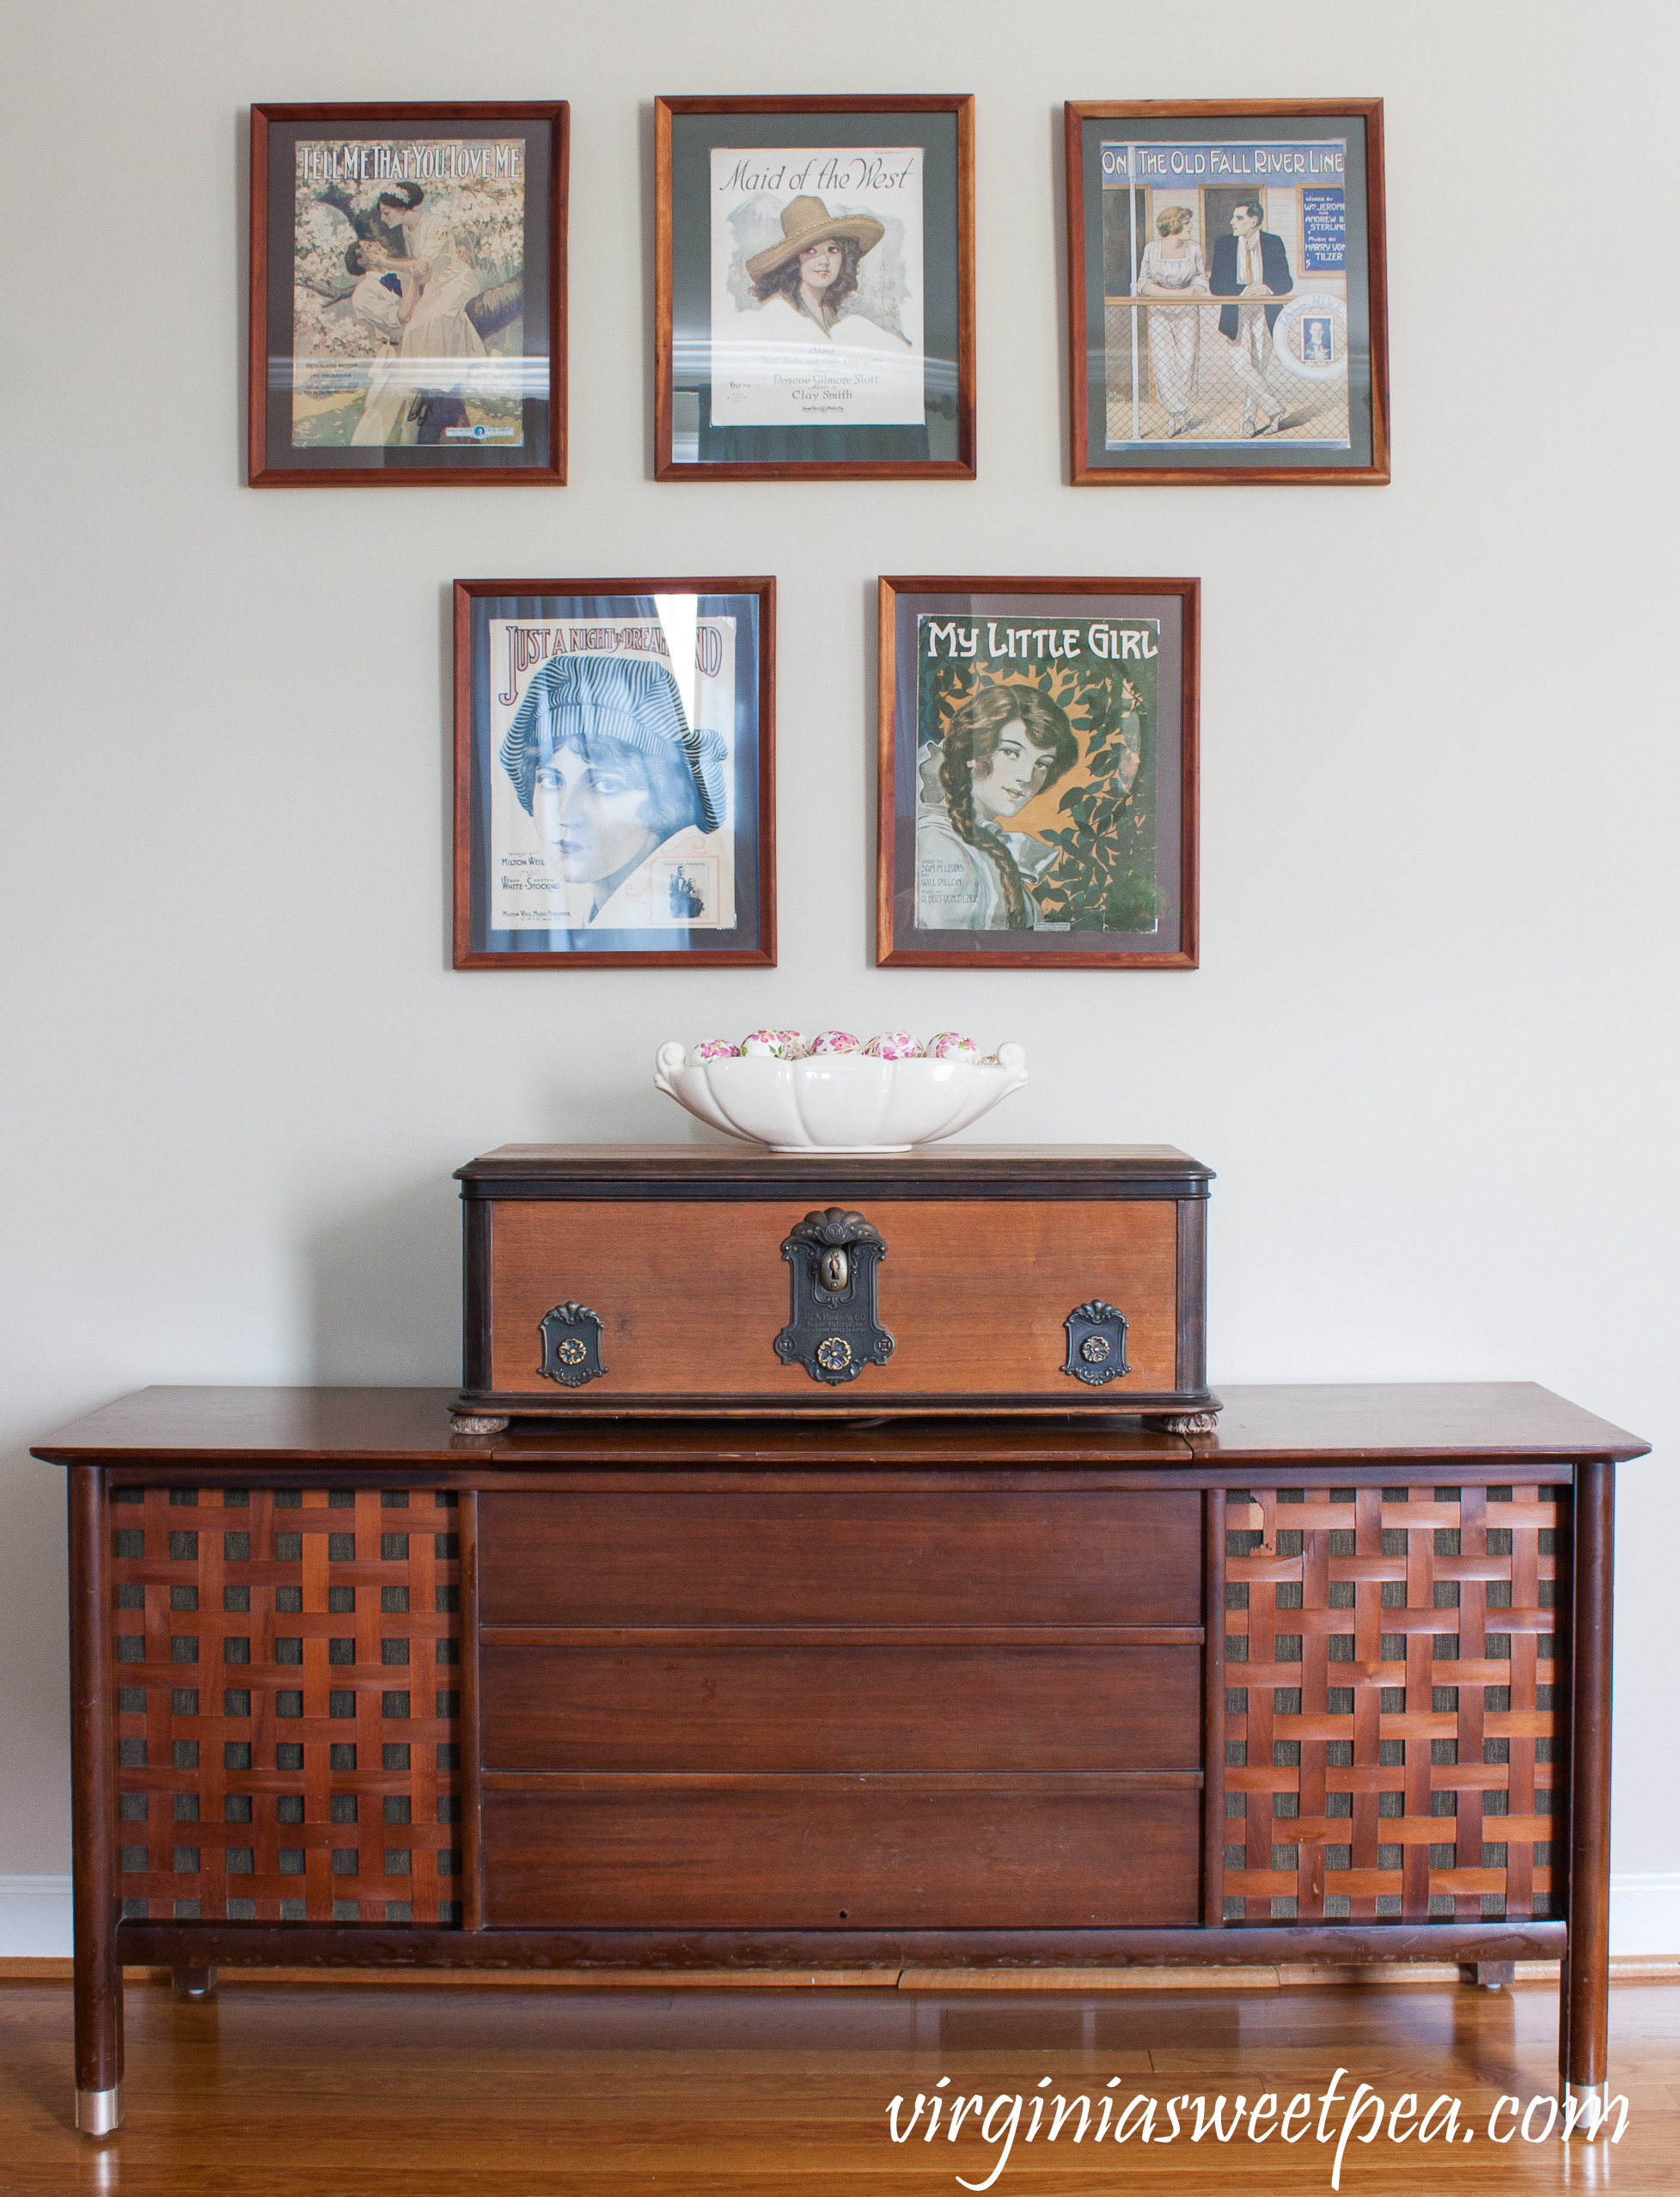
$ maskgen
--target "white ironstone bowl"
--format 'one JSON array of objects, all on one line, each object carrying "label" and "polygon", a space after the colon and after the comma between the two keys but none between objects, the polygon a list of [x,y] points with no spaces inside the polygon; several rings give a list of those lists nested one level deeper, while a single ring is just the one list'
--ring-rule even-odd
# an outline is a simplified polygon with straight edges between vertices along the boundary
[{"label": "white ironstone bowl", "polygon": [[901,1151],[951,1135],[966,1127],[1027,1080],[1024,1048],[1013,1043],[1000,1046],[995,1059],[977,1061],[926,1059],[888,1060],[859,1054],[826,1054],[789,1061],[768,1057],[724,1057],[690,1065],[683,1045],[671,1041],[657,1048],[655,1086],[700,1120],[728,1135],[782,1152],[877,1153]]}]

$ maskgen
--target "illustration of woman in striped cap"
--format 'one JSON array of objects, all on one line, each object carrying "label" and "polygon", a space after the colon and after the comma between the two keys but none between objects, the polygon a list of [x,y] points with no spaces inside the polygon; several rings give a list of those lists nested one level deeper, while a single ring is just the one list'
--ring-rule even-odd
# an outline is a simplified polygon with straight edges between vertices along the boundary
[{"label": "illustration of woman in striped cap", "polygon": [[664,663],[647,658],[559,655],[543,665],[524,694],[499,749],[500,761],[535,826],[550,867],[567,885],[590,885],[589,928],[629,929],[681,921],[668,894],[655,894],[647,867],[653,858],[681,863],[701,852],[724,821],[726,746],[718,734],[689,726],[676,680]]}]

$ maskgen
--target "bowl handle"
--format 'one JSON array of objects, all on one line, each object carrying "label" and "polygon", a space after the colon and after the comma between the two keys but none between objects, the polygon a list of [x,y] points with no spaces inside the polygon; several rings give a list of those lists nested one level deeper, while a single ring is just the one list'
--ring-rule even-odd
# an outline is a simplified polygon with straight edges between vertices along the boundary
[{"label": "bowl handle", "polygon": [[656,1053],[656,1071],[654,1080],[657,1088],[665,1095],[675,1098],[677,1095],[669,1078],[683,1068],[686,1063],[686,1049],[680,1041],[668,1041],[659,1046]]},{"label": "bowl handle", "polygon": [[1024,1047],[1013,1041],[1000,1044],[998,1050],[998,1063],[1008,1078],[1003,1095],[1017,1089],[1029,1079]]}]

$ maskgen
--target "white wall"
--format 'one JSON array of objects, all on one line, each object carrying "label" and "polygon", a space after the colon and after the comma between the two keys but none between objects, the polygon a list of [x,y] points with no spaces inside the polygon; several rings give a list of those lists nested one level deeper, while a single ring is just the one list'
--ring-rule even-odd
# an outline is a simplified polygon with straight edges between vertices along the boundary
[{"label": "white wall", "polygon": [[[1680,1507],[1661,1462],[1676,1432],[1672,815],[1679,789],[1669,651],[1675,340],[1664,169],[1674,20],[1665,6],[1217,0],[1173,13],[1110,1],[856,0],[840,24],[741,4],[506,0],[492,9],[73,0],[14,25],[5,150],[15,206],[3,345],[8,503],[3,951],[7,1197],[0,1401],[0,1873],[52,1876],[68,1867],[60,1476],[26,1449],[66,1418],[145,1382],[449,1382],[458,1373],[456,1163],[504,1139],[682,1137],[649,1078],[655,1042],[779,1022],[956,1026],[1029,1045],[1035,1078],[996,1127],[1015,1138],[1170,1139],[1213,1163],[1210,1354],[1216,1380],[1537,1377],[1660,1444],[1622,1479],[1616,1867],[1646,1877],[1679,1870],[1680,1774],[1664,1733]],[[446,949],[446,598],[455,575],[774,571],[780,580],[781,967],[771,973],[453,973]],[[1197,973],[876,972],[868,947],[872,582],[877,572],[1039,571],[1204,577],[1203,968]],[[1064,97],[1382,95],[1387,100],[1395,484],[1387,489],[1066,489],[1056,146]],[[254,493],[241,486],[245,107],[253,100],[542,96],[572,101],[572,485],[549,489]],[[978,95],[979,483],[656,485],[648,479],[651,93],[970,88]]]}]

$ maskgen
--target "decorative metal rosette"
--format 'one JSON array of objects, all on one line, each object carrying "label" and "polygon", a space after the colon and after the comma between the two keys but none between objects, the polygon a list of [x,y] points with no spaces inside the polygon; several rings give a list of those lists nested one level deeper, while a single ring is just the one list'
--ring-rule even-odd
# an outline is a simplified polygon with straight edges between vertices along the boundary
[{"label": "decorative metal rosette", "polygon": [[1102,1300],[1091,1300],[1074,1309],[1066,1317],[1067,1355],[1061,1370],[1090,1386],[1103,1385],[1129,1372],[1126,1352],[1127,1321],[1117,1307]]},{"label": "decorative metal rosette", "polygon": [[544,1354],[538,1370],[541,1376],[565,1387],[576,1388],[602,1376],[607,1370],[601,1357],[602,1320],[593,1310],[575,1302],[568,1302],[548,1311],[539,1324]]}]

